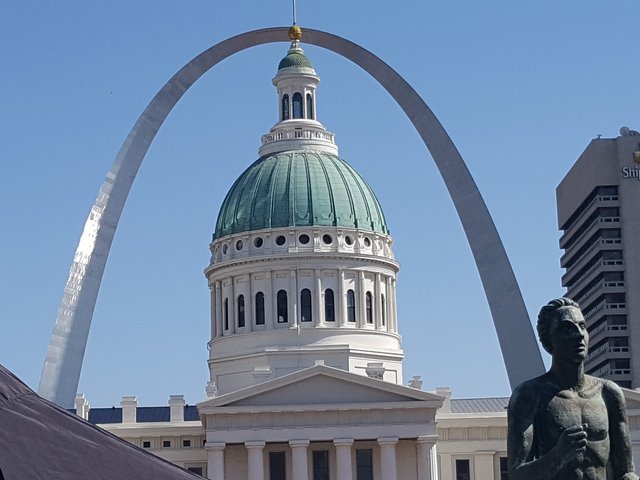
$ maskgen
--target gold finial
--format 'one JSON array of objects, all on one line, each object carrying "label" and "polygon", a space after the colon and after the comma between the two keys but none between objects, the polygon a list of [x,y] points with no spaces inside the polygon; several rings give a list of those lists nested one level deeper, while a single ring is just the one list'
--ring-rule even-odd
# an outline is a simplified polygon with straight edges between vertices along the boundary
[{"label": "gold finial", "polygon": [[294,24],[289,28],[288,32],[288,36],[290,40],[300,40],[302,37],[302,32],[301,28],[297,25]]}]

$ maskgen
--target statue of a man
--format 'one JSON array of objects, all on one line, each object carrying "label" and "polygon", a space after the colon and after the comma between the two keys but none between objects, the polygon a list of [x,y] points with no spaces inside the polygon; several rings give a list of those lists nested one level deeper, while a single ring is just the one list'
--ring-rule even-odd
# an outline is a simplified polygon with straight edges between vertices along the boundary
[{"label": "statue of a man", "polygon": [[606,480],[608,468],[614,480],[639,480],[634,470],[624,399],[621,389],[613,382],[584,374],[584,362],[587,355],[589,337],[583,316],[577,303],[567,298],[560,298],[550,302],[540,310],[537,326],[540,342],[552,357],[551,369],[541,376],[522,383],[513,392],[508,409],[508,453],[510,480]]}]

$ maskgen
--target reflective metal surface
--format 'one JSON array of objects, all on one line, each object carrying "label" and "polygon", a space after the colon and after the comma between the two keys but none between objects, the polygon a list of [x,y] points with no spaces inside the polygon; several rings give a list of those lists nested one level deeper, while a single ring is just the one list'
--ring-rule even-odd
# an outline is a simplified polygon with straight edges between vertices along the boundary
[{"label": "reflective metal surface", "polygon": [[[128,135],[102,185],[85,225],[70,271],[52,334],[39,387],[39,394],[69,409],[73,406],[95,303],[112,241],[125,202],[138,170],[150,145],[163,122],[184,93],[207,71],[219,62],[240,51],[261,44],[288,41],[288,27],[263,29],[244,33],[226,40],[208,49],[189,62],[170,79],[148,105]],[[455,146],[442,126],[426,104],[405,80],[381,60],[363,48],[343,38],[321,31],[305,29],[304,41],[333,51],[356,63],[380,83],[398,103],[414,125],[430,152],[446,184],[464,228],[474,256],[491,310],[510,382],[512,386],[545,371],[519,288],[495,226],[471,175]]]}]

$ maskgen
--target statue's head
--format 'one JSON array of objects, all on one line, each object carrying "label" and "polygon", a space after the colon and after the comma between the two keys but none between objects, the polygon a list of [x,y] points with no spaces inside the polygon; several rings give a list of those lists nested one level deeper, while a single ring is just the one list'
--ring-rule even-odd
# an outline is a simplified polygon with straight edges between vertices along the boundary
[{"label": "statue's head", "polygon": [[541,309],[538,316],[537,329],[540,341],[544,349],[553,356],[564,356],[581,361],[586,358],[589,338],[584,319],[579,306],[575,301],[567,298],[559,298],[551,301]]}]

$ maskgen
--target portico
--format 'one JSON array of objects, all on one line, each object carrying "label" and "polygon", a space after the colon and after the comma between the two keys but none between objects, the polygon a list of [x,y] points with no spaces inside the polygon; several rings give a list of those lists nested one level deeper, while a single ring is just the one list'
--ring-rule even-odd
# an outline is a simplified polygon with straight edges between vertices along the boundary
[{"label": "portico", "polygon": [[291,479],[307,480],[326,471],[329,479],[354,480],[357,471],[371,473],[372,477],[388,480],[436,480],[437,472],[435,449],[436,437],[435,413],[444,401],[442,397],[411,388],[392,384],[322,365],[318,365],[240,391],[208,400],[197,406],[206,429],[209,478],[217,480],[264,480],[291,472]]}]

